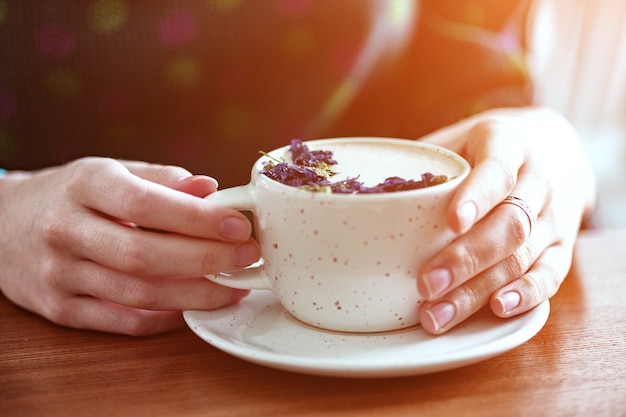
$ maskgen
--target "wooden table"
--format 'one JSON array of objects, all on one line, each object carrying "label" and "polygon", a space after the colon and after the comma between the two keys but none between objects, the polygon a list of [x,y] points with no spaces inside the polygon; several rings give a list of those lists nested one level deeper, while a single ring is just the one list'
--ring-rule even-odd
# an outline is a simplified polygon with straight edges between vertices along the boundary
[{"label": "wooden table", "polygon": [[187,329],[154,337],[136,338],[61,328],[16,307],[0,296],[0,416],[275,416],[292,415],[425,416],[429,415],[532,416],[626,416],[626,232],[583,232],[579,239],[572,271],[553,301],[550,318],[541,332],[522,346],[490,360],[458,369],[435,374],[389,379],[347,379],[308,376],[265,368],[232,357],[208,345]]}]

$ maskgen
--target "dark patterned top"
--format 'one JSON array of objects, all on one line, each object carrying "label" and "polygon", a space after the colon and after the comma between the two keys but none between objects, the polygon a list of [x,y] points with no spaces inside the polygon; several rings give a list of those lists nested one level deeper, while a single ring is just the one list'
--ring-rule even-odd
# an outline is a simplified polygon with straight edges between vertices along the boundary
[{"label": "dark patterned top", "polygon": [[251,165],[261,151],[288,144],[289,139],[363,135],[414,138],[481,110],[492,107],[526,105],[532,102],[532,90],[525,64],[524,26],[530,0],[105,0],[0,0],[0,166],[9,169],[30,169],[59,164],[84,155],[97,155],[181,165],[198,174],[212,174],[224,187],[247,182]]}]

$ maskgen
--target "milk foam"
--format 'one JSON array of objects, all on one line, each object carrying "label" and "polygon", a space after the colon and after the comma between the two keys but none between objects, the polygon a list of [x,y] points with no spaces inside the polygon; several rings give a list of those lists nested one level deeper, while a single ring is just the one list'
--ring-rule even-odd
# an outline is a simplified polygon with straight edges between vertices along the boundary
[{"label": "milk foam", "polygon": [[[333,159],[338,163],[330,168],[337,173],[330,179],[334,181],[338,181],[348,178],[356,177],[367,186],[375,186],[389,177],[400,177],[407,180],[420,180],[423,173],[429,172],[435,175],[445,175],[451,178],[459,175],[463,168],[458,162],[451,157],[434,149],[416,146],[415,142],[401,143],[394,141],[379,141],[356,140],[343,142],[306,142],[310,150],[325,150],[333,152]],[[290,161],[290,152],[287,150],[283,158]]]}]

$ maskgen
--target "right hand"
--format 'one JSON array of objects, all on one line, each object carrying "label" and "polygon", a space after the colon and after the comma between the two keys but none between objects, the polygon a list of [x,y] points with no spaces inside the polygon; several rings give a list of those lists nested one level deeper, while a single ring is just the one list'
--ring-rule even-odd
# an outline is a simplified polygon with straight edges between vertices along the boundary
[{"label": "right hand", "polygon": [[[418,277],[418,291],[428,299],[420,305],[420,317],[423,328],[432,334],[443,334],[488,304],[495,315],[504,318],[513,317],[528,311],[554,295],[567,275],[571,265],[576,239],[582,220],[592,212],[595,201],[595,182],[592,169],[578,135],[569,122],[556,112],[546,107],[529,107],[493,109],[480,113],[431,134],[422,140],[454,150],[466,158],[474,168],[455,192],[448,209],[448,220],[451,228],[459,234],[458,238],[427,262]],[[529,210],[509,204],[502,204],[508,195],[524,200]]]},{"label": "right hand", "polygon": [[101,158],[84,158],[66,165],[35,172],[11,172],[0,180],[0,286],[7,299],[58,324],[72,327],[136,335],[152,334],[184,326],[181,311],[188,309],[209,310],[238,301],[246,292],[220,286],[205,279],[202,275],[247,266],[260,258],[258,244],[250,238],[251,226],[245,216],[234,210],[217,206],[202,198],[217,190],[217,181],[205,176],[193,176],[183,168]]}]

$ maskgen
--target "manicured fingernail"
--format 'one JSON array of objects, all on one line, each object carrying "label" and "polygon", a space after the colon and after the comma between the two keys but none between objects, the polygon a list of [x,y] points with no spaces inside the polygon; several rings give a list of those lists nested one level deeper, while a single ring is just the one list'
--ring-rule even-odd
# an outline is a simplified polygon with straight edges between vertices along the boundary
[{"label": "manicured fingernail", "polygon": [[250,235],[250,225],[247,220],[236,217],[228,217],[221,221],[219,232],[221,236],[227,239],[236,240],[242,240],[247,239]]},{"label": "manicured fingernail", "polygon": [[260,257],[260,250],[258,245],[255,240],[250,240],[236,247],[235,258],[235,266],[241,267],[249,265],[257,261]]},{"label": "manicured fingernail", "polygon": [[470,201],[463,204],[459,209],[457,213],[458,216],[461,233],[463,233],[470,229],[476,220],[477,216],[477,208],[475,203]]},{"label": "manicured fingernail", "polygon": [[432,322],[435,332],[439,331],[449,323],[454,317],[456,312],[456,308],[452,303],[446,302],[441,302],[432,306],[425,311],[428,317]]},{"label": "manicured fingernail", "polygon": [[519,293],[515,291],[511,291],[500,295],[496,297],[502,308],[502,314],[508,314],[512,312],[516,308],[520,305],[521,297]]},{"label": "manicured fingernail", "polygon": [[443,294],[447,288],[451,285],[452,281],[451,273],[448,269],[444,268],[439,268],[429,271],[424,277],[424,283],[426,287],[428,299],[432,300],[437,298]]}]

